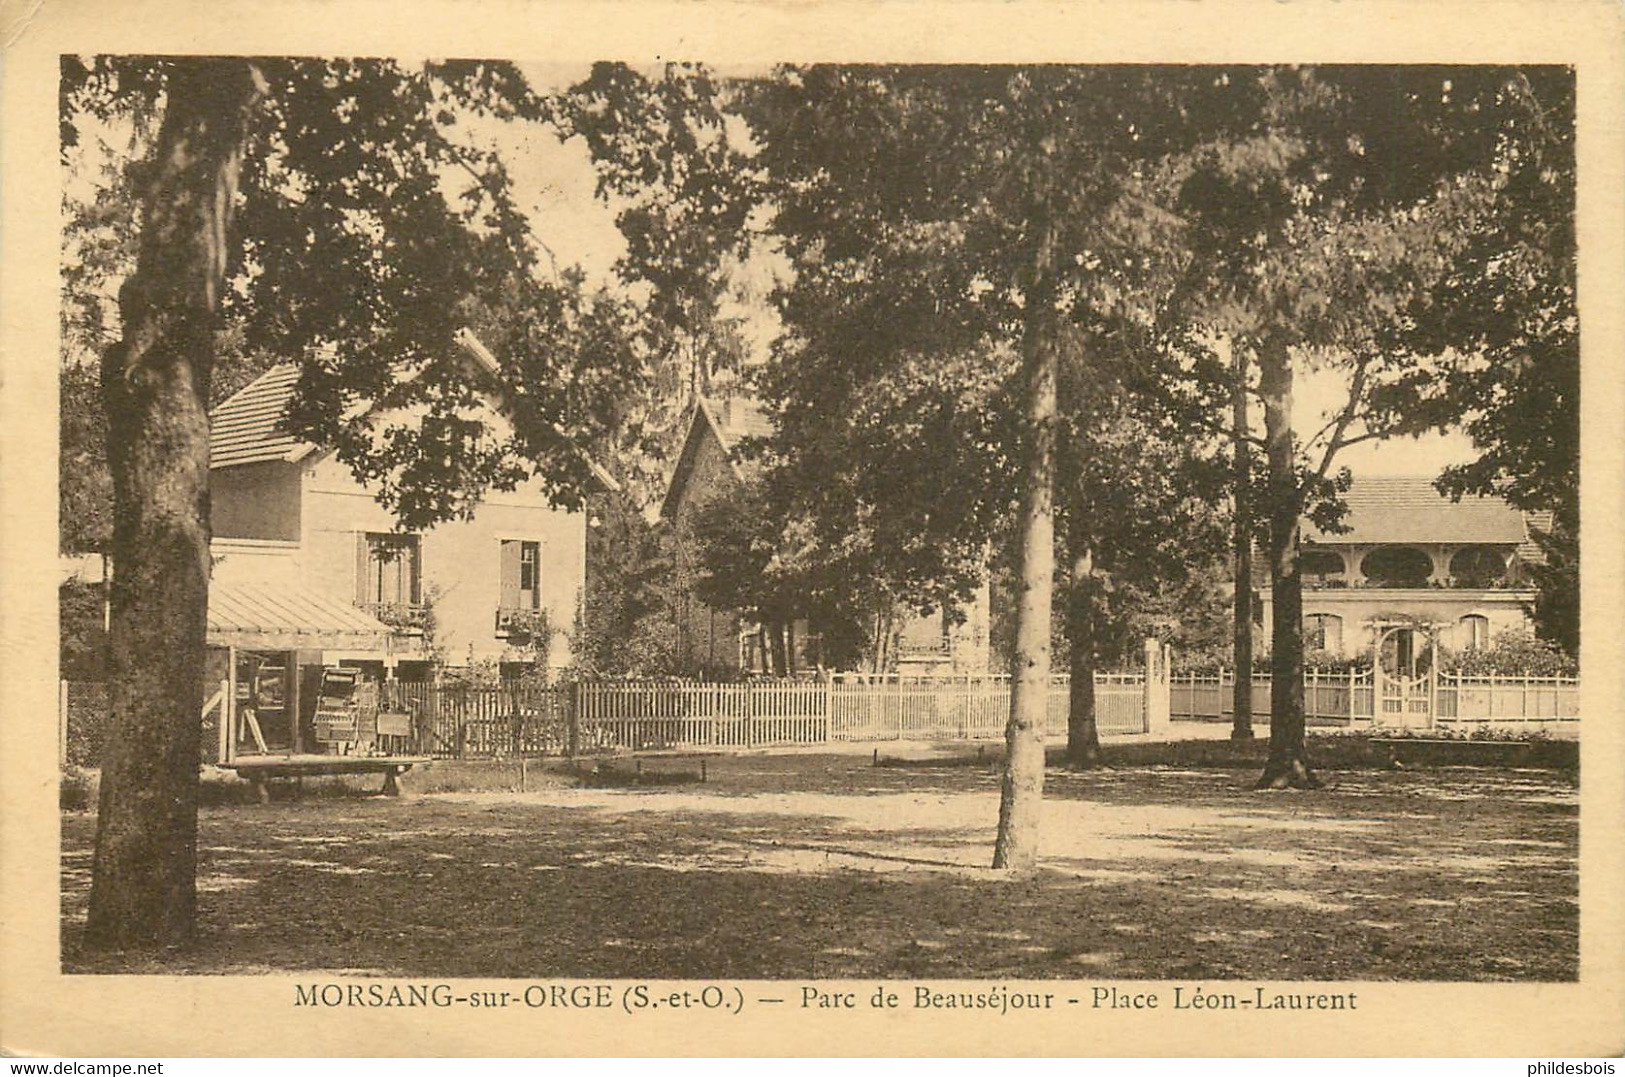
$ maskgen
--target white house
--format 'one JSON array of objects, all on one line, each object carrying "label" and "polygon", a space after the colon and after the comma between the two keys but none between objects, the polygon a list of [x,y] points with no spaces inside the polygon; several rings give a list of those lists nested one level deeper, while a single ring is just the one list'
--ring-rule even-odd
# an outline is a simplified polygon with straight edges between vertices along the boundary
[{"label": "white house", "polygon": [[[295,388],[297,366],[276,366],[212,410],[210,480],[213,534],[209,642],[227,653],[235,701],[256,705],[260,730],[272,747],[308,744],[309,702],[312,681],[324,665],[353,665],[378,678],[422,679],[435,663],[499,662],[509,673],[535,662],[558,668],[571,660],[568,636],[585,584],[586,515],[552,506],[536,481],[485,496],[470,519],[450,522],[419,533],[397,533],[393,517],[328,449],[293,438],[280,423]],[[494,363],[475,339],[462,337],[472,377],[494,374]],[[545,653],[538,653],[539,623],[543,618],[552,629]],[[492,397],[490,422],[501,423],[500,406]],[[612,489],[614,480],[596,468],[600,483]]]},{"label": "white house", "polygon": [[[1402,654],[1412,653],[1420,642],[1415,632],[1432,635],[1440,645],[1457,650],[1484,645],[1501,630],[1530,628],[1528,609],[1534,598],[1526,567],[1542,559],[1531,532],[1551,521],[1523,514],[1497,498],[1465,497],[1456,502],[1439,494],[1428,478],[1359,478],[1344,497],[1349,509],[1340,532],[1322,531],[1305,520],[1300,564],[1304,582],[1304,623],[1308,642],[1334,654],[1355,654],[1375,645],[1385,631]],[[1269,639],[1272,611],[1267,589],[1263,596],[1264,640]]]}]

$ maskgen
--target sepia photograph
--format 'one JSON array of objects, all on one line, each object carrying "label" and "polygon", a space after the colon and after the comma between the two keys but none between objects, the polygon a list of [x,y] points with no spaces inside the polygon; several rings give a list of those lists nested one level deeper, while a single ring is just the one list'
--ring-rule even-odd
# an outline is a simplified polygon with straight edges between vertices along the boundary
[{"label": "sepia photograph", "polygon": [[[1618,495],[1618,429],[1581,457],[1581,66],[1556,54],[1521,62],[856,58],[495,50],[399,51],[51,49],[50,228],[51,361],[33,357],[57,399],[35,479],[55,471],[55,557],[29,575],[54,590],[54,640],[30,674],[56,708],[22,716],[51,752],[49,978],[79,998],[245,984],[260,1021],[370,1021],[375,1011],[446,1011],[477,1045],[491,1009],[548,1021],[618,1018],[622,1053],[640,1020],[909,1020],[1055,1028],[1184,1019],[1187,1030],[1135,1053],[1231,1053],[1199,1030],[1402,1014],[1428,990],[1540,989],[1574,1001],[1621,971],[1582,946],[1582,890],[1617,886],[1619,811],[1581,796],[1618,795],[1618,755],[1580,757],[1594,737],[1616,748],[1617,637],[1588,604],[1618,597],[1617,520],[1581,500]],[[1399,1020],[1395,1040],[1374,1049],[1423,1054],[1424,1036]],[[1619,1025],[1571,1051],[1619,1050]]]}]

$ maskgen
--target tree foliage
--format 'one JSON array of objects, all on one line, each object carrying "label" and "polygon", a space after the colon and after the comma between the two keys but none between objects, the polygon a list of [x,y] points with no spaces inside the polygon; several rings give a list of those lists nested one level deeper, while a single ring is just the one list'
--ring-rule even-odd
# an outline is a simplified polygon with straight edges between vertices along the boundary
[{"label": "tree foliage", "polygon": [[640,350],[647,356],[653,384],[641,401],[639,451],[657,466],[674,453],[681,440],[692,402],[738,381],[749,359],[744,305],[752,296],[749,222],[758,197],[747,153],[738,144],[741,124],[728,112],[732,87],[700,65],[669,63],[650,74],[621,63],[595,63],[589,76],[548,102],[560,137],[582,139],[596,168],[598,196],[616,211],[616,224],[628,246],[614,268],[639,308],[634,330]]},{"label": "tree foliage", "polygon": [[680,664],[676,627],[673,617],[673,561],[668,537],[648,522],[629,495],[620,492],[595,495],[589,505],[586,584],[572,646],[578,672],[593,675],[655,676],[676,673]]},{"label": "tree foliage", "polygon": [[[613,439],[644,374],[624,335],[624,310],[611,296],[587,294],[577,274],[545,279],[529,222],[516,205],[507,167],[485,132],[491,124],[545,120],[545,103],[509,65],[456,61],[414,67],[390,61],[266,58],[253,63],[268,89],[249,129],[220,318],[240,335],[242,349],[301,361],[301,379],[289,422],[295,432],[333,447],[360,478],[376,485],[407,528],[469,513],[481,490],[537,477],[555,503],[574,506],[592,485],[583,448]],[[68,57],[62,64],[63,151],[71,157],[86,116],[106,122],[161,113],[169,65],[161,60]],[[499,361],[515,422],[512,434],[490,430],[476,418],[478,399],[459,363],[455,333],[472,325]],[[372,414],[410,407],[423,413],[423,422],[378,429],[350,412],[363,399],[381,405]],[[138,139],[130,169],[139,178],[146,148]],[[111,254],[103,274],[129,273]]]},{"label": "tree foliage", "polygon": [[[207,415],[222,325],[240,331],[245,350],[298,360],[302,372],[288,422],[293,433],[330,446],[410,530],[471,513],[481,491],[535,477],[556,505],[578,506],[592,483],[586,448],[613,436],[622,394],[643,381],[635,351],[624,343],[619,305],[584,293],[578,276],[542,280],[528,222],[516,207],[505,164],[484,139],[458,134],[482,123],[542,119],[539,101],[512,66],[461,61],[412,67],[380,60],[63,58],[60,81],[63,155],[73,165],[82,129],[128,122],[136,137],[122,176],[135,194],[112,219],[138,240],[120,283],[117,336],[100,354],[113,486],[111,675],[113,728],[104,773],[88,937],[99,946],[144,945],[185,940],[193,925],[198,731],[208,564]],[[470,322],[485,331],[502,362],[497,386],[476,386],[458,361],[457,331]],[[503,393],[512,429],[491,429],[481,418],[481,387]],[[116,277],[119,235],[111,235],[98,273]],[[410,424],[378,421],[400,408],[416,415]]]}]

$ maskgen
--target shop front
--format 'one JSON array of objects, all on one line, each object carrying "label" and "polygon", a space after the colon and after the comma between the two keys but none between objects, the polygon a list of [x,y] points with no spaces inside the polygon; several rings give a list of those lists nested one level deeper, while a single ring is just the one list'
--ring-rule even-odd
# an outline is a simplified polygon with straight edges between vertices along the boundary
[{"label": "shop front", "polygon": [[392,629],[354,607],[294,586],[216,582],[210,589],[208,628],[211,667],[224,674],[224,719],[217,724],[217,760],[224,765],[245,756],[296,755],[336,751],[331,724],[320,721],[325,679],[339,662],[372,662],[385,674],[393,670]]}]

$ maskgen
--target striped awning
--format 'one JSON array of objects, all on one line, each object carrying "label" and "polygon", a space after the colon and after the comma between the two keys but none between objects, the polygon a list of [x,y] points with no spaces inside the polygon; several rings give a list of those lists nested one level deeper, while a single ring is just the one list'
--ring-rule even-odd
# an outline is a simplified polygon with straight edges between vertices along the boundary
[{"label": "striped awning", "polygon": [[228,646],[272,650],[315,649],[386,653],[392,633],[391,628],[353,606],[296,586],[215,582],[210,585],[208,613],[208,643],[212,646]]}]

